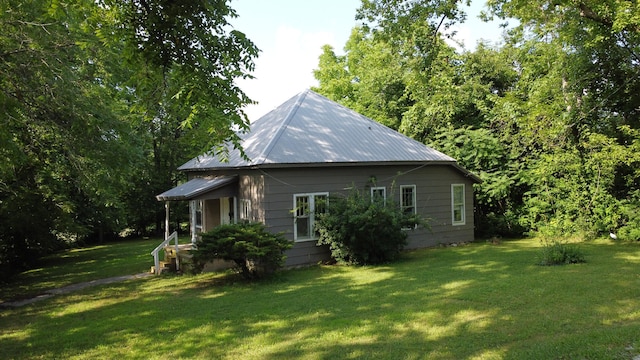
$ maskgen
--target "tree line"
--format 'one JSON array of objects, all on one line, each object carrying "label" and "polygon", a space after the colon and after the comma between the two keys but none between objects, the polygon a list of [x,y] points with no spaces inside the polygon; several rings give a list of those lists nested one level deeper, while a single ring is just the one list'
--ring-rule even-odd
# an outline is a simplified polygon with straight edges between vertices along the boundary
[{"label": "tree line", "polygon": [[[476,220],[478,236],[511,236],[534,232],[552,235],[578,234],[591,237],[614,230],[621,238],[640,239],[640,123],[640,11],[636,2],[625,0],[488,0],[485,17],[516,19],[520,24],[506,34],[501,45],[480,44],[472,51],[460,52],[448,45],[441,30],[465,20],[462,2],[446,0],[363,0],[357,14],[363,25],[353,29],[342,56],[326,46],[314,74],[320,83],[316,91],[454,157],[485,180],[476,188]],[[250,76],[259,49],[227,21],[237,15],[225,0],[78,0],[72,1],[0,0],[0,275],[4,276],[28,267],[41,256],[74,242],[103,241],[125,231],[140,235],[160,230],[163,210],[154,195],[176,185],[180,176],[175,169],[188,159],[208,151],[224,156],[228,146],[239,146],[238,134],[250,127],[241,107],[252,102],[233,82]]]},{"label": "tree line", "polygon": [[248,129],[248,120],[240,108],[252,102],[234,83],[235,79],[249,77],[259,50],[243,33],[231,27],[227,21],[237,15],[225,0],[78,0],[74,1],[0,0],[0,7],[0,225],[0,274],[9,275],[28,267],[41,256],[74,242],[104,241],[126,230],[140,235],[159,230],[163,207],[155,199],[155,195],[175,185],[178,179],[176,168],[190,158],[205,151],[225,152],[224,144],[238,144],[237,131]]},{"label": "tree line", "polygon": [[314,74],[319,83],[316,91],[409,136],[446,153],[483,179],[483,183],[476,186],[476,236],[516,236],[535,233],[550,236],[578,236],[590,238],[613,232],[620,238],[640,240],[640,7],[636,2],[625,0],[534,0],[530,1],[496,0],[488,1],[482,17],[519,23],[506,31],[500,44],[479,43],[474,50],[461,51],[447,44],[444,30],[467,19],[462,2],[443,0],[363,0],[357,16],[363,24],[354,28],[341,56],[325,45]]}]

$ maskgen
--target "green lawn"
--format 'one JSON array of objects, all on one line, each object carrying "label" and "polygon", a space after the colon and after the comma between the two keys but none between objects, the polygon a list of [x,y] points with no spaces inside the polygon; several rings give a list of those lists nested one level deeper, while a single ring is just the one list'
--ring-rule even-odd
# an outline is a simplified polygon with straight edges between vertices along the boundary
[{"label": "green lawn", "polygon": [[408,253],[399,263],[378,267],[323,266],[282,272],[274,279],[263,283],[248,284],[217,274],[154,277],[88,289],[74,294],[55,297],[23,308],[0,310],[0,347],[5,358],[132,359],[189,358],[218,359],[275,359],[290,358],[323,359],[345,358],[360,359],[631,359],[640,354],[640,245],[619,243],[602,240],[582,244],[588,263],[575,265],[544,267],[534,265],[540,243],[535,240],[517,240],[495,245],[480,243],[461,247],[429,249]]},{"label": "green lawn", "polygon": [[117,276],[135,274],[149,271],[154,262],[150,252],[163,240],[159,238],[152,239],[130,240],[82,248],[71,249],[60,253],[54,254],[44,259],[42,266],[20,274],[12,283],[3,286],[0,292],[0,302],[15,299],[25,298],[40,294],[47,290],[81,282]]}]

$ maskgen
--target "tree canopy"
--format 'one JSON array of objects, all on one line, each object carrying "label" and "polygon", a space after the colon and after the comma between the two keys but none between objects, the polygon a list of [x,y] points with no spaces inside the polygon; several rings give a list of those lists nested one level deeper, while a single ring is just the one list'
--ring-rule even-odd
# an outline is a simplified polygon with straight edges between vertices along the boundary
[{"label": "tree canopy", "polygon": [[463,3],[448,1],[363,0],[358,15],[366,25],[354,29],[342,55],[337,55],[331,47],[324,47],[315,75],[319,82],[317,91],[458,159],[461,164],[480,175],[484,182],[476,187],[477,234],[482,235],[513,235],[535,232],[555,235],[574,234],[590,236],[616,231],[629,238],[639,238],[637,211],[640,205],[638,162],[640,90],[640,9],[637,4],[624,0],[592,1],[533,1],[489,0],[484,17],[518,20],[519,25],[508,32],[499,47],[479,43],[473,51],[461,51],[448,45],[441,29],[465,20]]},{"label": "tree canopy", "polygon": [[43,254],[71,242],[105,238],[126,228],[141,232],[152,228],[161,206],[155,202],[154,195],[175,184],[177,165],[205,149],[224,153],[223,143],[238,144],[236,132],[247,128],[248,122],[241,108],[252,101],[233,83],[235,79],[249,76],[259,49],[239,31],[231,28],[226,19],[237,15],[223,0],[183,1],[144,0],[116,1],[25,1],[3,0],[0,4],[0,180],[0,270],[4,274],[22,269]]}]

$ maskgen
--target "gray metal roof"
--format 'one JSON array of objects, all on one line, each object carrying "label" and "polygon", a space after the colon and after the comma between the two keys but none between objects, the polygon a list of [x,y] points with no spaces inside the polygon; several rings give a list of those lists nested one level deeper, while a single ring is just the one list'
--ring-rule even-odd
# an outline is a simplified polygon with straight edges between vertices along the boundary
[{"label": "gray metal roof", "polygon": [[230,150],[228,162],[223,162],[214,155],[203,155],[190,160],[178,169],[183,170],[201,170],[263,166],[270,167],[293,165],[341,164],[353,165],[371,163],[411,163],[438,162],[455,164],[455,160],[448,156],[362,115],[310,90],[306,90],[288,100],[278,107],[251,124],[251,131],[241,136],[241,143],[249,160],[242,159],[238,150]]},{"label": "gray metal roof", "polygon": [[159,195],[156,196],[157,200],[162,201],[168,201],[189,200],[211,191],[218,189],[237,180],[237,176],[221,176],[223,177],[209,178],[195,178],[188,181]]}]

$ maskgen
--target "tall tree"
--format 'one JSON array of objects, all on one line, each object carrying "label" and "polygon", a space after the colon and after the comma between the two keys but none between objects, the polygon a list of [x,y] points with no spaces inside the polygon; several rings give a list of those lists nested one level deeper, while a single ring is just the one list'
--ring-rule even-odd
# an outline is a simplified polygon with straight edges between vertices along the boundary
[{"label": "tall tree", "polygon": [[[477,187],[478,198],[479,228],[483,229],[500,227],[499,232],[512,233],[520,231],[513,211],[514,199],[520,190],[514,186],[513,170],[508,165],[509,151],[498,142],[499,137],[491,131],[485,131],[480,127],[489,127],[491,110],[498,99],[514,86],[517,76],[502,53],[481,45],[476,52],[459,54],[436,34],[433,40],[438,49],[427,69],[412,66],[421,61],[409,57],[414,55],[395,51],[386,37],[378,37],[363,28],[355,28],[344,49],[347,54],[337,57],[330,47],[325,47],[315,74],[320,84],[317,90],[329,97],[405,134],[454,156],[467,168],[483,176],[484,183]],[[487,217],[491,217],[491,226],[485,226]],[[508,222],[504,214],[511,211]]]},{"label": "tall tree", "polygon": [[259,51],[244,34],[231,28],[228,19],[237,15],[225,0],[194,1],[132,0],[124,2],[113,2],[115,6],[120,6],[125,38],[129,45],[129,61],[140,70],[129,84],[136,90],[136,97],[132,109],[141,120],[138,124],[148,144],[147,164],[135,179],[128,197],[130,205],[140,207],[142,200],[143,208],[133,219],[136,230],[141,231],[153,224],[158,231],[163,214],[162,205],[155,202],[153,196],[175,185],[180,178],[176,168],[189,159],[203,152],[214,152],[222,157],[226,156],[227,146],[239,146],[238,132],[248,129],[248,119],[241,109],[252,101],[235,85],[235,79],[249,77],[254,66],[253,59]]},{"label": "tall tree", "polygon": [[322,94],[382,123],[394,129],[398,129],[402,120],[403,113],[412,105],[405,93],[406,85],[405,73],[401,66],[401,59],[385,41],[375,41],[365,29],[357,27],[352,30],[351,35],[345,46],[346,56],[337,56],[332,48],[327,45],[323,48],[323,53],[319,59],[319,68],[313,72],[320,85],[314,89]]},{"label": "tall tree", "polygon": [[237,144],[236,130],[246,129],[247,119],[239,108],[250,101],[233,83],[236,78],[248,76],[258,50],[243,34],[230,28],[225,19],[235,14],[225,1],[101,1],[51,2],[5,0],[0,2],[0,135],[3,145],[0,150],[0,266],[3,272],[18,270],[39,256],[67,242],[117,231],[130,224],[129,216],[148,206],[140,201],[154,198],[156,191],[146,196],[127,194],[127,189],[136,188],[141,193],[152,186],[147,180],[165,178],[163,190],[175,183],[175,166],[204,148],[224,154],[223,143]]},{"label": "tall tree", "polygon": [[[357,56],[359,63],[371,63],[381,52],[355,51],[347,45],[344,57],[326,52],[317,73],[321,91],[331,92],[347,88],[348,100],[357,110],[359,105],[369,110],[368,115],[388,121],[380,110],[395,102],[405,101],[398,128],[404,133],[456,156],[462,164],[481,174],[486,181],[478,189],[478,212],[481,216],[479,224],[497,228],[506,224],[510,229],[548,231],[553,234],[569,232],[593,235],[615,229],[640,225],[640,218],[632,216],[640,205],[637,145],[640,84],[640,12],[636,3],[623,0],[591,1],[531,1],[492,0],[487,3],[492,16],[518,19],[520,26],[511,31],[503,47],[494,49],[481,45],[472,52],[458,53],[445,44],[438,30],[465,19],[458,1],[439,1],[363,0],[357,15],[368,23],[361,41],[392,49],[395,69],[386,63],[372,71],[363,66],[357,75],[350,59]],[[371,93],[379,95],[392,80],[375,74],[381,69],[392,69],[403,90],[381,101],[382,105],[360,100],[358,89],[376,89]],[[342,67],[349,81],[330,79]]]},{"label": "tall tree", "polygon": [[2,1],[0,5],[0,105],[2,120],[0,136],[3,140],[1,164],[0,207],[0,263],[3,272],[22,267],[65,241],[78,239],[91,233],[101,233],[113,229],[122,218],[118,207],[120,190],[124,189],[124,181],[139,154],[130,141],[131,128],[124,117],[126,108],[116,84],[121,83],[125,72],[116,70],[118,48],[106,47],[93,31],[99,11],[94,2],[79,2],[69,5],[55,1],[47,4],[37,1]]},{"label": "tall tree", "polygon": [[[537,128],[546,141],[538,142],[542,146],[546,145],[539,161],[532,163],[529,180],[532,186],[531,199],[537,206],[527,206],[537,214],[528,219],[547,218],[552,227],[573,230],[577,227],[589,233],[599,233],[626,226],[629,219],[619,207],[637,207],[638,173],[631,169],[637,169],[638,157],[632,144],[637,141],[635,132],[630,130],[638,127],[640,57],[640,11],[635,3],[627,1],[535,1],[531,2],[495,1],[489,2],[495,15],[519,18],[521,25],[513,39],[514,45],[522,50],[527,63],[520,62],[525,73],[527,68],[548,69],[545,74],[538,74],[528,80],[530,90],[524,111],[530,129]],[[549,188],[545,196],[536,188],[538,184]],[[542,54],[536,62],[534,54]],[[544,55],[545,48],[551,49]]]}]

